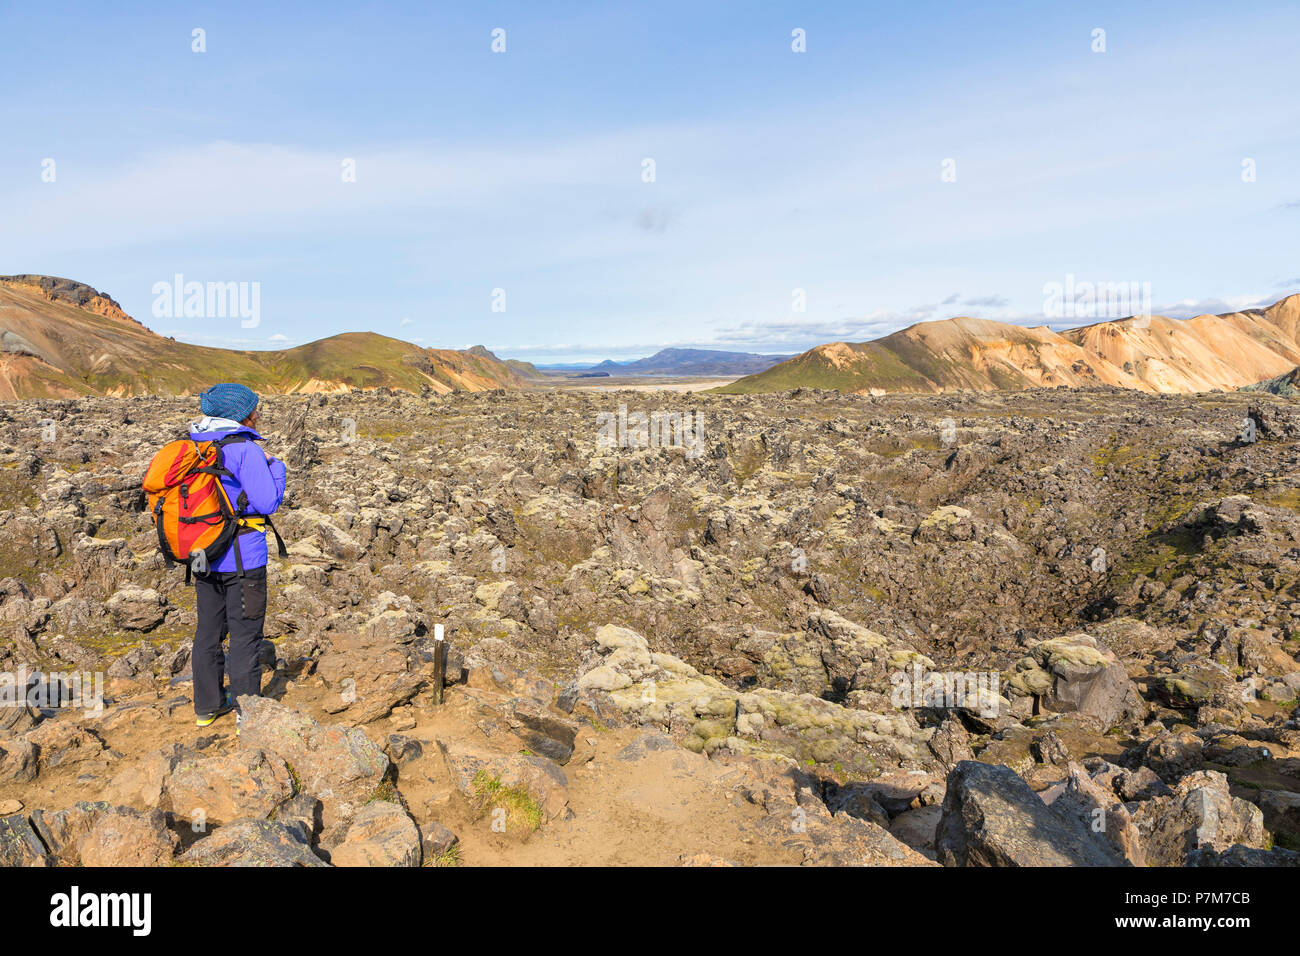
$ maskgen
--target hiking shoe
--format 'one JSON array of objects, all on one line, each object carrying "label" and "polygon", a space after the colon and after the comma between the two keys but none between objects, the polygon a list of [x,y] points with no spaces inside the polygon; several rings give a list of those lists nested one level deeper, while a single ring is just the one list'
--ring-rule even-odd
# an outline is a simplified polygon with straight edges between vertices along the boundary
[{"label": "hiking shoe", "polygon": [[212,713],[199,715],[196,718],[196,726],[200,727],[204,727],[208,726],[221,716],[229,712],[233,709],[233,702],[230,692],[226,691],[225,698],[222,707],[217,711]]}]

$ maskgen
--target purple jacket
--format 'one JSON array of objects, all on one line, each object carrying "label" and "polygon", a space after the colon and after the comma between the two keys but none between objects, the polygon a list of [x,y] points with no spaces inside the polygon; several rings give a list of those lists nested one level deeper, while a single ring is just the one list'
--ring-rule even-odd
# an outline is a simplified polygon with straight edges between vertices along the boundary
[{"label": "purple jacket", "polygon": [[[286,470],[283,462],[266,454],[257,442],[263,439],[254,429],[226,419],[207,417],[190,424],[190,438],[196,441],[215,441],[237,432],[246,433],[252,440],[238,441],[223,446],[224,467],[234,475],[234,479],[223,477],[222,482],[232,505],[238,510],[240,492],[247,497],[242,514],[272,515],[281,504],[285,490]],[[237,535],[234,546],[213,565],[212,571],[223,572],[236,572],[235,548],[239,547],[244,569],[264,567],[268,561],[267,535],[247,532]]]}]

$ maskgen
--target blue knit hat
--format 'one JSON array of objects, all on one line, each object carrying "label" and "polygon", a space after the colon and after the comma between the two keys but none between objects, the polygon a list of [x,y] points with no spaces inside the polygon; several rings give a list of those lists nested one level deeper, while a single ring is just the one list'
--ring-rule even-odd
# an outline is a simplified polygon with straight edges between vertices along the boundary
[{"label": "blue knit hat", "polygon": [[235,383],[222,383],[214,386],[201,394],[200,399],[201,410],[206,415],[229,419],[240,423],[253,413],[259,402],[257,394],[244,385]]}]

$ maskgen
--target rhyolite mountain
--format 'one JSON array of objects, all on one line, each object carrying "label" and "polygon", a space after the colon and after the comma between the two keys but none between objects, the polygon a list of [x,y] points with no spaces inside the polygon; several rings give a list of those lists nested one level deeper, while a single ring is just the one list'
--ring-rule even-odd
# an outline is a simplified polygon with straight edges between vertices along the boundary
[{"label": "rhyolite mountain", "polygon": [[80,282],[46,276],[20,275],[0,277],[0,399],[102,395],[183,395],[196,393],[217,381],[234,380],[269,393],[343,392],[353,388],[386,387],[419,393],[427,388],[437,393],[524,387],[523,370],[501,361],[485,349],[464,351],[431,349],[371,332],[346,333],[288,349],[263,351],[218,349],[183,343],[155,333],[125,313],[113,299]]},{"label": "rhyolite mountain", "polygon": [[1185,393],[1234,389],[1285,374],[1300,364],[1300,295],[1292,295],[1266,308],[1179,320],[1161,316],[1131,317],[1058,332],[1045,326],[1029,327],[969,317],[919,323],[879,339],[861,343],[838,342],[819,346],[767,370],[722,387],[719,391],[735,393],[769,392],[804,386],[860,393],[936,393],[957,390],[1014,390],[1037,387],[1108,385],[1160,393]]},{"label": "rhyolite mountain", "polygon": [[[920,323],[871,342],[824,344],[794,357],[701,349],[668,349],[632,362],[602,362],[587,371],[618,376],[744,376],[720,390],[740,394],[812,387],[867,394],[1010,390],[1043,387],[1107,385],[1159,393],[1185,393],[1253,387],[1283,394],[1300,363],[1300,295],[1292,295],[1266,308],[1180,320],[1159,316],[1125,318],[1063,331],[964,317]],[[438,393],[537,386],[547,376],[530,363],[499,358],[482,345],[463,351],[429,348],[370,332],[346,333],[288,349],[257,351],[203,347],[161,336],[129,316],[113,298],[74,280],[37,275],[0,276],[0,399],[97,395],[190,395],[218,380],[236,380],[270,393],[334,392],[383,387],[418,393],[428,390]]]}]

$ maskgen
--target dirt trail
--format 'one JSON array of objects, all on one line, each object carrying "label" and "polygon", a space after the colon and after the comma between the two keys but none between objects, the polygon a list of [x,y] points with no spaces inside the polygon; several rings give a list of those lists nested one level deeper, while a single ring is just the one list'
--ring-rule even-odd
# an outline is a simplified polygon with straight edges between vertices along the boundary
[{"label": "dirt trail", "polygon": [[[770,812],[745,800],[738,770],[677,746],[660,734],[638,728],[582,729],[572,758],[566,766],[570,817],[547,822],[530,834],[493,832],[489,815],[478,813],[456,789],[436,743],[439,736],[495,752],[526,753],[520,740],[497,726],[485,735],[479,692],[451,686],[441,708],[419,699],[397,719],[385,718],[362,728],[382,747],[400,720],[401,733],[420,742],[423,755],[398,767],[396,783],[413,817],[422,827],[436,820],[460,836],[459,865],[677,865],[693,857],[752,865],[797,865],[802,859],[797,847],[782,846],[760,831]],[[147,691],[109,707],[100,719],[72,711],[44,723],[62,737],[82,734],[84,741],[62,765],[44,770],[35,782],[0,786],[0,801],[19,799],[27,809],[61,810],[83,800],[106,800],[147,809],[158,804],[148,769],[149,756],[176,743],[213,757],[238,750],[233,715],[223,716],[208,728],[196,728],[185,687],[164,696]],[[281,700],[326,724],[342,719],[324,709],[331,695],[312,680],[286,690]],[[181,832],[185,845],[196,837]]]},{"label": "dirt trail", "polygon": [[797,865],[802,859],[798,852],[768,843],[757,831],[766,810],[751,804],[726,786],[728,773],[703,756],[677,748],[650,753],[632,761],[620,752],[648,736],[643,730],[627,729],[598,735],[592,761],[569,769],[571,820],[551,824],[522,844],[490,831],[485,822],[459,831],[462,836],[462,862],[472,865],[599,865],[670,866],[702,853],[746,865]]}]

